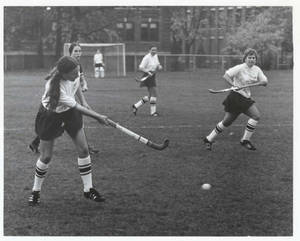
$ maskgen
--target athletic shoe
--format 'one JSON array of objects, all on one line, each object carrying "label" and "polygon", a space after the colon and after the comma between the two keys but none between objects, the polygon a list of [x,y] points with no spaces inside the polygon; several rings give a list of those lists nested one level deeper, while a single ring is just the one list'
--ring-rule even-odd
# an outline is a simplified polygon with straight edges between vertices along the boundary
[{"label": "athletic shoe", "polygon": [[89,153],[92,154],[96,154],[100,151],[99,150],[94,148],[95,147],[89,146],[88,145]]},{"label": "athletic shoe", "polygon": [[248,140],[241,140],[240,143],[242,146],[249,150],[253,150],[252,151],[256,150],[255,146]]},{"label": "athletic shoe", "polygon": [[104,202],[105,200],[105,198],[100,195],[94,188],[90,188],[90,191],[88,192],[84,192],[84,197],[85,197],[92,200],[96,202]]},{"label": "athletic shoe", "polygon": [[39,150],[39,145],[37,145],[33,142],[28,146],[31,151],[35,153],[40,153]]},{"label": "athletic shoe", "polygon": [[39,204],[40,202],[40,191],[32,191],[31,195],[29,196],[28,203],[30,206],[35,206]]},{"label": "athletic shoe", "polygon": [[206,136],[204,139],[203,137],[203,141],[206,147],[206,149],[211,151],[212,150],[212,146],[213,142],[210,142],[207,138]]},{"label": "athletic shoe", "polygon": [[158,115],[160,114],[156,112],[152,114],[151,115],[151,116],[156,117],[160,116]]},{"label": "athletic shoe", "polygon": [[134,110],[132,110],[134,115],[138,115],[137,114],[138,109],[134,106],[136,105],[132,105],[132,109]]}]

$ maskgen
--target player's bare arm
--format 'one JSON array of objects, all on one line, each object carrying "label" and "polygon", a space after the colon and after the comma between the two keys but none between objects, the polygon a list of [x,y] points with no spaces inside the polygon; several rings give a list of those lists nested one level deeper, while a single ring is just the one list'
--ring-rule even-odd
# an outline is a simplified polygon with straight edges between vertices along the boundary
[{"label": "player's bare arm", "polygon": [[230,86],[234,86],[232,78],[226,73],[225,73],[223,77],[226,81],[226,82],[230,84]]}]

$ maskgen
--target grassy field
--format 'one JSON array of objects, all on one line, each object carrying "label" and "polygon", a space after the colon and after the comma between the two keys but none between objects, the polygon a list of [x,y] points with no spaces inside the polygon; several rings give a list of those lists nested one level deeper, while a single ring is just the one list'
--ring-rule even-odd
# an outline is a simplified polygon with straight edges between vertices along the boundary
[{"label": "grassy field", "polygon": [[[226,94],[212,95],[206,89],[223,87],[222,72],[215,70],[203,70],[199,72],[187,72],[159,73],[158,78],[158,110],[161,116],[154,118],[149,116],[149,103],[140,109],[136,117],[131,114],[131,105],[146,93],[144,89],[139,88],[131,73],[125,78],[89,79],[89,90],[86,94],[87,101],[94,109],[136,132],[156,142],[160,142],[165,138],[170,138],[170,147],[162,151],[155,151],[114,129],[98,125],[94,120],[85,117],[86,132],[90,143],[100,149],[100,153],[92,157],[94,186],[108,198],[104,204],[93,203],[83,197],[82,185],[77,166],[77,158],[74,147],[66,133],[56,141],[53,158],[43,186],[40,207],[28,207],[27,201],[33,182],[35,164],[38,156],[30,152],[27,147],[34,136],[34,120],[44,89],[44,81],[45,71],[17,72],[5,73],[4,88],[4,236],[11,236],[201,236],[293,236],[293,73],[289,71],[271,71],[266,73],[269,79],[269,87],[253,88],[252,93],[262,114],[261,120],[253,137],[253,141],[259,149],[255,152],[247,151],[240,146],[239,139],[243,133],[247,118],[243,115],[227,130],[219,136],[211,152],[205,150],[201,140],[223,117],[223,108],[221,104]],[[201,190],[202,183],[210,183],[213,187],[209,190]]]}]

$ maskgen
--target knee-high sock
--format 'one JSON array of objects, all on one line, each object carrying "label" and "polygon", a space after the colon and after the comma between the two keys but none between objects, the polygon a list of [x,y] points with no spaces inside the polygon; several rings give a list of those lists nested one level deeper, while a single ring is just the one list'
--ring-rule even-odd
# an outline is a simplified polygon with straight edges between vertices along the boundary
[{"label": "knee-high sock", "polygon": [[222,122],[223,121],[219,122],[209,135],[206,137],[210,142],[214,141],[214,140],[217,136],[219,134],[226,128],[223,124]]},{"label": "knee-high sock", "polygon": [[100,74],[100,68],[99,67],[95,67],[95,78],[99,78]]},{"label": "knee-high sock", "polygon": [[32,190],[35,191],[40,191],[47,171],[49,165],[47,164],[45,164],[38,159],[36,164],[35,173],[34,182]]},{"label": "knee-high sock", "polygon": [[81,177],[83,184],[84,188],[84,192],[87,192],[93,187],[92,182],[91,164],[91,160],[89,155],[88,157],[84,158],[78,158],[78,166]]},{"label": "knee-high sock", "polygon": [[150,97],[150,113],[151,115],[155,113],[156,111],[156,106],[157,98],[155,97]]},{"label": "knee-high sock", "polygon": [[244,132],[244,134],[242,138],[242,140],[250,140],[250,139],[253,134],[258,123],[259,122],[255,120],[250,118],[248,121],[246,128]]},{"label": "knee-high sock", "polygon": [[148,96],[144,96],[144,97],[135,104],[134,103],[135,108],[139,108],[140,107],[144,104],[149,101],[149,97]]}]

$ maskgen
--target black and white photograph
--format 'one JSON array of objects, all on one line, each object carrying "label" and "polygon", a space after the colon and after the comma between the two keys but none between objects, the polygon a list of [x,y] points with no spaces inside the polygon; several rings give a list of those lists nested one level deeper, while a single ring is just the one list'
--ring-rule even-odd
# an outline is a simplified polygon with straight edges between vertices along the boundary
[{"label": "black and white photograph", "polygon": [[234,1],[142,2],[81,2],[6,2],[1,7],[3,24],[2,35],[2,134],[2,177],[3,183],[2,238],[55,237],[83,238],[136,237],[176,237],[181,240],[187,238],[269,238],[274,241],[283,238],[295,238],[297,233],[295,207],[297,179],[297,125],[300,121],[294,111],[297,107],[297,81],[295,49],[300,42],[295,32],[297,9],[295,1],[267,2],[252,1],[239,3]]}]

